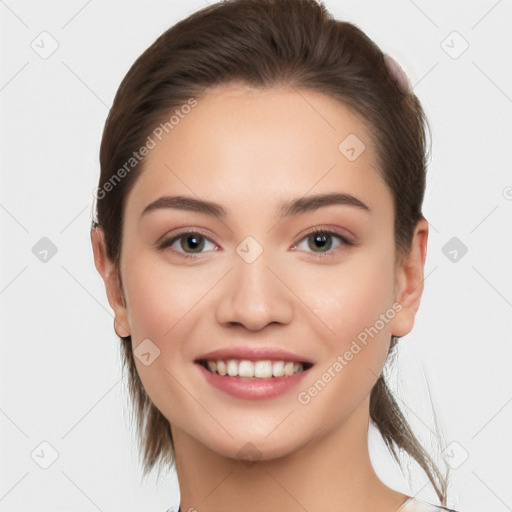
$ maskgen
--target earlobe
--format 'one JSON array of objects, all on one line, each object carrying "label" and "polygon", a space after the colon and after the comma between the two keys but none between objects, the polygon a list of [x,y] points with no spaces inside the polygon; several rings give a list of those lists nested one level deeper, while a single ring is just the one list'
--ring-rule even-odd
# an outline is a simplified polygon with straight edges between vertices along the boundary
[{"label": "earlobe", "polygon": [[392,335],[401,337],[409,333],[413,328],[415,316],[420,304],[424,286],[424,268],[426,257],[428,234],[428,224],[425,218],[422,217],[416,225],[409,253],[401,257],[396,269],[395,292],[395,301],[400,304],[401,308],[397,315],[392,320],[390,326]]},{"label": "earlobe", "polygon": [[103,280],[105,285],[108,301],[114,312],[114,328],[117,335],[121,337],[130,336],[129,326],[126,305],[123,293],[118,270],[113,262],[107,257],[103,230],[97,226],[92,228],[90,233],[95,265]]}]

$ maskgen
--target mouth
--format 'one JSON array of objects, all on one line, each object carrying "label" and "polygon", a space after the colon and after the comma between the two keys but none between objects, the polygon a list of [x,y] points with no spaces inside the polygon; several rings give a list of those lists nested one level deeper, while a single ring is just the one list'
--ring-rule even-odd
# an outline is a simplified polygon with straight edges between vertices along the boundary
[{"label": "mouth", "polygon": [[275,379],[283,377],[287,377],[309,370],[314,364],[304,361],[269,360],[269,359],[260,360],[236,359],[217,359],[213,360],[199,359],[194,362],[200,365],[208,371],[221,376],[237,377],[241,379]]}]

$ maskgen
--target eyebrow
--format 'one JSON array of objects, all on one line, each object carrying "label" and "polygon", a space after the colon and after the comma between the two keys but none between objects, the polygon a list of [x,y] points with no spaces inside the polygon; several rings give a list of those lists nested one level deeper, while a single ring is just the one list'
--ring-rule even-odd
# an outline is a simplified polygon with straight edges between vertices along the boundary
[{"label": "eyebrow", "polygon": [[[355,207],[364,211],[371,212],[370,208],[360,200],[354,196],[346,193],[329,193],[325,194],[317,194],[288,201],[282,204],[278,210],[278,214],[280,219],[316,210],[322,207],[337,205],[342,205]],[[209,201],[196,199],[191,197],[181,196],[163,196],[145,207],[140,217],[152,211],[163,209],[174,209],[187,211],[204,214],[219,218],[225,218],[228,212],[219,204]]]}]

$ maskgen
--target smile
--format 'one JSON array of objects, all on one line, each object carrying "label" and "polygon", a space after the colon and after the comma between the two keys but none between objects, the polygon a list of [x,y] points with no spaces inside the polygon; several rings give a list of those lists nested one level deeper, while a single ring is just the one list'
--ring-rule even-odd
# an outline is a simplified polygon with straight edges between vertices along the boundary
[{"label": "smile", "polygon": [[263,360],[256,361],[231,359],[227,360],[202,360],[198,361],[203,367],[213,373],[223,376],[246,378],[266,379],[290,376],[299,373],[312,366],[310,363],[306,363],[280,360],[279,361]]},{"label": "smile", "polygon": [[252,361],[244,359],[220,359],[212,360],[201,359],[195,361],[201,377],[207,385],[233,397],[244,400],[259,400],[275,398],[295,389],[309,372],[314,363],[278,360],[258,360]]}]

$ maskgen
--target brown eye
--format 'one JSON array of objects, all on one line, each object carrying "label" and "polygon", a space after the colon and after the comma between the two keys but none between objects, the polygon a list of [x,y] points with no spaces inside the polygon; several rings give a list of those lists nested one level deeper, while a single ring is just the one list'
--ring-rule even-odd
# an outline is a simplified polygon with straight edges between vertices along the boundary
[{"label": "brown eye", "polygon": [[198,232],[184,232],[169,239],[164,241],[160,244],[159,249],[171,248],[175,252],[185,257],[192,257],[204,253],[204,249],[209,244],[213,245],[213,250],[215,250],[216,245],[203,235]]},{"label": "brown eye", "polygon": [[318,248],[323,252],[328,251],[332,246],[332,234],[316,233],[313,234],[308,236],[308,247],[314,250]]},{"label": "brown eye", "polygon": [[205,239],[201,235],[193,234],[188,235],[179,237],[181,241],[180,245],[185,251],[190,248],[194,252],[201,252],[201,250],[205,244]]},{"label": "brown eye", "polygon": [[[297,249],[323,256],[323,255],[327,256],[336,252],[336,250],[344,246],[353,245],[351,241],[345,237],[333,231],[316,229],[306,235],[296,247]],[[304,242],[306,242],[306,248],[304,248]]]}]

